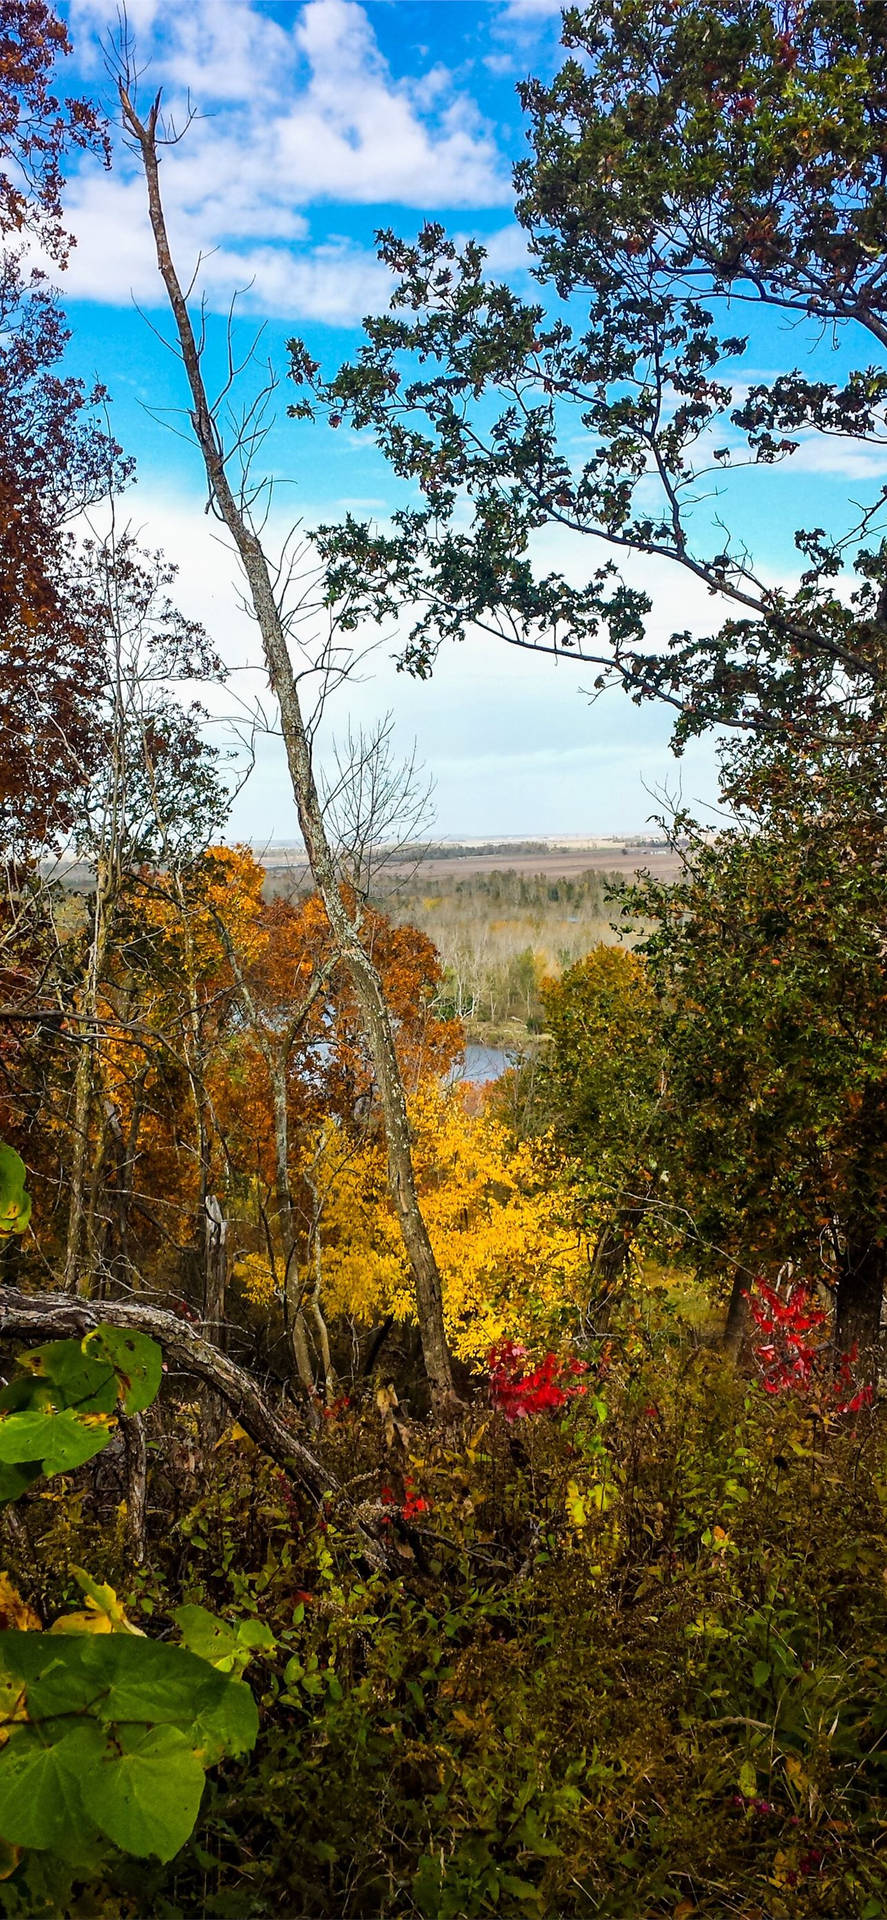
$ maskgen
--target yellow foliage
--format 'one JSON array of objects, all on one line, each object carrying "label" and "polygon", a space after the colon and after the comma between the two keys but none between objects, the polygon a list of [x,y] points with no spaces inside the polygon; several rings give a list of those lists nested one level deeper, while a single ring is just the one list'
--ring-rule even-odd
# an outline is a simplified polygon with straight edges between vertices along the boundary
[{"label": "yellow foliage", "polygon": [[85,1570],[75,1566],[72,1570],[78,1585],[86,1595],[86,1610],[60,1615],[52,1624],[48,1632],[54,1634],[89,1634],[124,1633],[144,1637],[141,1630],[130,1621],[115,1591],[110,1585],[95,1582]]},{"label": "yellow foliage", "polygon": [[269,1306],[274,1298],[276,1290],[274,1273],[268,1260],[260,1253],[244,1253],[235,1263],[233,1271],[235,1277],[240,1283],[247,1299],[252,1305],[260,1308]]},{"label": "yellow foliage", "polygon": [[[489,1114],[469,1115],[460,1091],[426,1082],[411,1104],[415,1162],[423,1211],[442,1276],[447,1329],[454,1351],[463,1359],[479,1359],[502,1337],[527,1337],[535,1325],[543,1328],[581,1299],[589,1258],[583,1237],[568,1221],[564,1199],[529,1144],[514,1141],[507,1128]],[[413,1316],[411,1283],[387,1186],[383,1143],[375,1138],[348,1156],[335,1129],[328,1129],[320,1161],[329,1185],[321,1222],[323,1289],[327,1308],[367,1319],[386,1312],[405,1319]]]},{"label": "yellow foliage", "polygon": [[40,1630],[41,1622],[35,1613],[21,1598],[6,1572],[0,1572],[0,1628],[7,1630],[27,1631]]}]

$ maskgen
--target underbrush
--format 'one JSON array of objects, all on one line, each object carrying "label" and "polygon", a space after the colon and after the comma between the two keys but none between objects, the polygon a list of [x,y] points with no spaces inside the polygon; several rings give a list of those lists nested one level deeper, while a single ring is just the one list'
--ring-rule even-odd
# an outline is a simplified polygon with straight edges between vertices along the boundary
[{"label": "underbrush", "polygon": [[211,1779],[194,1840],[169,1868],[131,1864],[75,1910],[109,1916],[382,1916],[458,1920],[479,1916],[743,1916],[743,1920],[876,1920],[887,1913],[887,1694],[887,1484],[880,1413],[825,1419],[801,1396],[774,1397],[684,1336],[633,1329],[594,1354],[581,1396],[511,1423],[480,1394],[456,1428],[441,1436],[403,1418],[389,1390],[326,1421],[322,1444],[352,1498],[384,1513],[393,1571],[372,1571],[332,1501],[318,1514],[236,1431],[202,1454],[197,1409],[154,1435],[149,1563],[134,1576],[86,1487],[32,1501],[9,1565],[30,1597],[49,1610],[68,1596],[67,1565],[83,1560],[119,1582],[134,1616],[162,1635],[173,1605],[194,1600],[237,1619],[254,1611],[273,1628],[277,1650],[250,1670],[264,1725],[253,1759]]}]

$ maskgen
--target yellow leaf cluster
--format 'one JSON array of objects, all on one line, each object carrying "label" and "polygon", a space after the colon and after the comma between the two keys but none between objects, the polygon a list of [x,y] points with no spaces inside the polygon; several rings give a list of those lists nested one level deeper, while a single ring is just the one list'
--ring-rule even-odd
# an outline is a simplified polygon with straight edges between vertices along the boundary
[{"label": "yellow leaf cluster", "polygon": [[[589,1259],[584,1239],[570,1223],[564,1199],[528,1144],[518,1142],[490,1113],[469,1114],[460,1091],[429,1082],[422,1086],[411,1105],[415,1161],[423,1211],[442,1276],[447,1329],[454,1351],[465,1360],[481,1358],[502,1337],[523,1338],[549,1327],[581,1299]],[[347,1159],[332,1129],[323,1147],[330,1181],[321,1224],[323,1287],[327,1309],[365,1319],[392,1312],[398,1318],[413,1317],[410,1280],[387,1187],[383,1145],[375,1138]]]},{"label": "yellow leaf cluster", "polygon": [[234,1263],[234,1275],[241,1285],[245,1296],[252,1305],[259,1308],[268,1307],[274,1299],[276,1290],[274,1273],[268,1260],[260,1253],[245,1253]]}]

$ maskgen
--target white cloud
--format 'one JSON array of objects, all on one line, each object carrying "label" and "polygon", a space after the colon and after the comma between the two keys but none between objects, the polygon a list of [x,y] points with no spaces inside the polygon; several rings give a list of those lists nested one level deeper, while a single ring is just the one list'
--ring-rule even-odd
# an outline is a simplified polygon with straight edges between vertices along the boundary
[{"label": "white cloud", "polygon": [[[390,293],[390,277],[373,252],[345,240],[334,239],[302,247],[256,243],[237,246],[214,240],[214,226],[204,209],[182,203],[171,174],[165,201],[173,248],[183,280],[188,281],[203,253],[198,282],[211,311],[227,312],[234,290],[242,290],[242,309],[299,321],[312,319],[342,325],[358,323],[367,313],[383,309]],[[65,275],[65,298],[93,299],[109,304],[127,304],[133,299],[146,309],[163,304],[164,298],[145,210],[145,184],[139,176],[126,180],[114,175],[84,178],[68,198],[79,239]],[[290,222],[293,239],[306,231],[305,220]]]},{"label": "white cloud", "polygon": [[[414,86],[404,81],[394,83],[377,47],[366,13],[354,0],[308,0],[293,34],[312,71],[308,87],[277,123],[276,136],[281,167],[297,193],[360,202],[393,201],[412,206],[478,206],[501,202],[508,195],[508,178],[469,98],[451,92],[448,74],[436,66]],[[420,116],[433,109],[437,123]]]},{"label": "white cloud", "polygon": [[[352,321],[385,301],[388,280],[367,250],[329,236],[311,247],[307,210],[324,202],[347,204],[393,203],[426,211],[500,205],[509,198],[508,172],[472,100],[458,91],[448,69],[433,63],[416,79],[394,78],[378,47],[369,19],[357,0],[308,0],[284,26],[244,0],[213,0],[212,6],[138,0],[129,10],[139,64],[147,64],[142,95],[162,84],[166,104],[177,127],[185,122],[189,88],[198,114],[182,141],[164,153],[162,181],[172,236],[184,270],[190,272],[200,251],[216,250],[205,262],[200,282],[212,307],[225,307],[233,287],[255,280],[249,303],[256,310],[338,322]],[[130,155],[121,150],[110,178],[87,161],[68,186],[67,212],[78,241],[67,283],[69,295],[156,304],[160,296],[141,183]],[[106,0],[71,0],[79,52],[96,50],[107,19]]]},{"label": "white cloud", "polygon": [[561,15],[569,0],[507,0],[501,17],[504,24],[532,22]]},{"label": "white cloud", "polygon": [[531,263],[525,230],[516,223],[512,223],[483,237],[482,243],[486,251],[489,269],[492,274],[508,276],[522,270],[528,270]]},{"label": "white cloud", "polygon": [[[667,747],[673,716],[664,706],[635,707],[616,691],[592,705],[586,692],[593,674],[575,663],[530,655],[483,636],[442,649],[431,685],[416,682],[395,669],[396,637],[392,632],[369,655],[355,680],[338,691],[324,726],[325,752],[333,740],[394,712],[398,751],[407,759],[413,749],[434,781],[438,832],[456,835],[624,833],[639,831],[657,808],[650,793],[681,784],[688,803],[710,804],[717,790],[713,739],[692,745],[683,761],[676,764]],[[196,500],[141,485],[128,498],[130,517],[146,545],[160,545],[181,569],[173,595],[185,613],[204,622],[224,658],[242,672],[209,702],[218,723],[213,735],[221,745],[232,738],[229,721],[258,693],[270,711],[256,627],[238,606],[237,563]],[[257,736],[255,770],[236,806],[229,831],[262,845],[296,837],[295,814],[281,741],[275,734]],[[648,588],[656,604],[650,634],[657,643],[694,615],[702,632],[712,623],[712,602],[706,592],[661,563],[628,561],[628,576]],[[545,536],[541,564],[579,567],[581,548],[555,532]],[[306,525],[324,516],[309,505],[302,508]]]},{"label": "white cloud", "polygon": [[800,436],[799,448],[781,464],[781,470],[790,474],[802,473],[843,479],[875,482],[887,476],[887,445],[868,445],[827,435]]}]

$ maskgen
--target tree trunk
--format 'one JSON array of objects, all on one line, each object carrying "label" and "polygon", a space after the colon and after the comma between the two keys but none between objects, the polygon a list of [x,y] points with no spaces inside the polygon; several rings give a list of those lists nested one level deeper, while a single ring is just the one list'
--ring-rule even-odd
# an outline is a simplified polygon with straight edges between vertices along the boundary
[{"label": "tree trunk", "polygon": [[887,1266],[887,1246],[874,1244],[869,1240],[859,1244],[849,1237],[842,1261],[837,1290],[835,1325],[835,1344],[838,1355],[858,1354],[853,1369],[859,1381],[877,1382],[881,1343],[881,1321]]},{"label": "tree trunk", "polygon": [[591,1264],[591,1275],[595,1290],[586,1315],[593,1334],[599,1337],[607,1332],[614,1307],[625,1291],[631,1252],[644,1212],[643,1204],[619,1208],[614,1217],[604,1223],[597,1238]]},{"label": "tree trunk", "polygon": [[208,1194],[205,1201],[203,1321],[206,1334],[218,1347],[224,1344],[223,1336],[228,1276],[228,1223],[215,1194]]},{"label": "tree trunk", "polygon": [[70,1189],[65,1260],[65,1283],[69,1291],[87,1294],[91,1291],[91,1279],[81,1262],[90,1120],[93,1100],[93,1060],[94,1034],[88,1027],[81,1038],[74,1083],[74,1111],[73,1120],[74,1142],[70,1178]]},{"label": "tree trunk", "polygon": [[261,635],[270,682],[278,702],[290,776],[302,835],[311,871],[343,961],[351,977],[373,1062],[384,1116],[388,1153],[389,1183],[412,1275],[425,1367],[435,1399],[444,1402],[454,1397],[453,1380],[444,1327],[441,1279],[417,1195],[405,1094],[389,1015],[379,975],[344,904],[313,771],[310,741],[302,714],[296,679],[267,561],[257,534],[231,489],[216,421],[207,399],[197,342],[170,250],[160,192],[156,134],[161,96],[156,97],[145,125],[139,120],[125,87],[121,83],[120,96],[125,126],[139,144],[146,178],[150,216],[160,270],[174,316],[184,366],[193,399],[192,426],[203,457],[212,501],[231,534],[244,570]]},{"label": "tree trunk", "polygon": [[123,1436],[126,1490],[125,1494],[127,1542],[134,1564],[141,1565],[145,1554],[147,1503],[147,1452],[143,1416],[138,1413],[121,1419],[120,1424]]},{"label": "tree trunk", "polygon": [[749,1281],[746,1274],[737,1271],[733,1281],[722,1338],[724,1352],[733,1360],[738,1358],[745,1334],[748,1317],[748,1307],[747,1294]]},{"label": "tree trunk", "polygon": [[101,854],[97,866],[89,962],[82,1009],[88,1018],[81,1031],[74,1087],[74,1139],[64,1276],[67,1289],[88,1296],[92,1287],[92,1277],[82,1260],[82,1247],[86,1208],[86,1188],[90,1125],[95,1096],[95,1054],[98,1043],[97,1022],[99,990],[107,941],[107,912],[111,887],[110,864]]},{"label": "tree trunk", "polygon": [[180,872],[175,872],[174,889],[180,915],[185,963],[185,982],[187,998],[187,1017],[182,1027],[185,1063],[194,1108],[199,1182],[195,1223],[196,1257],[199,1264],[204,1317],[208,1325],[221,1326],[227,1280],[226,1225],[217,1200],[210,1190],[210,1162],[211,1130],[204,1067],[205,1063],[199,993],[190,919]]},{"label": "tree trunk", "polygon": [[289,1122],[285,1060],[265,1054],[272,1084],[275,1149],[275,1193],[278,1229],[284,1266],[283,1290],[285,1318],[296,1368],[302,1386],[311,1397],[315,1391],[315,1381],[304,1317],[298,1258],[298,1228],[293,1205],[289,1174]]}]

